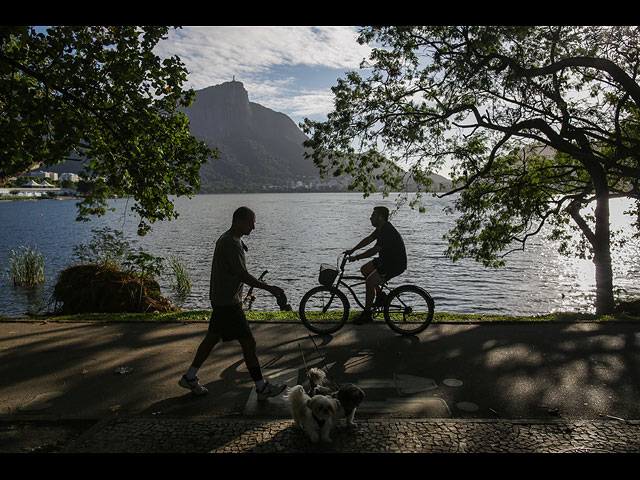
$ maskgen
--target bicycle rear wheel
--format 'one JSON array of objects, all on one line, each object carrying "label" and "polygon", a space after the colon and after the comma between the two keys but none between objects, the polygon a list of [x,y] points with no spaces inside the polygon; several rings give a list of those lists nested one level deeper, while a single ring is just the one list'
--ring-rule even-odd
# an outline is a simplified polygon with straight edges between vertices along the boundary
[{"label": "bicycle rear wheel", "polygon": [[424,331],[432,321],[434,313],[434,301],[428,292],[421,288],[413,285],[405,285],[397,288],[389,293],[384,308],[384,317],[386,322],[391,329],[397,333],[405,335],[413,335]]},{"label": "bicycle rear wheel", "polygon": [[344,326],[347,321],[349,314],[349,303],[347,298],[341,291],[334,287],[319,286],[311,289],[304,295],[300,303],[299,310],[300,319],[307,329],[318,334],[329,334],[337,331]]}]

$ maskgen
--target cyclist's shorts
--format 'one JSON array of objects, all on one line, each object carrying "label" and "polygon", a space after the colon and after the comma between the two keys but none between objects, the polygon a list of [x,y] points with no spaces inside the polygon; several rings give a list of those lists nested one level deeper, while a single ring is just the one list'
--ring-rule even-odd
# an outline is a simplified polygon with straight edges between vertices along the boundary
[{"label": "cyclist's shorts", "polygon": [[382,263],[379,257],[373,258],[373,265],[380,275],[386,282],[404,272],[406,268],[393,265],[387,265]]},{"label": "cyclist's shorts", "polygon": [[253,337],[250,327],[240,303],[232,306],[212,306],[213,309],[209,325],[209,331],[220,335],[223,342],[245,338],[249,338]]}]

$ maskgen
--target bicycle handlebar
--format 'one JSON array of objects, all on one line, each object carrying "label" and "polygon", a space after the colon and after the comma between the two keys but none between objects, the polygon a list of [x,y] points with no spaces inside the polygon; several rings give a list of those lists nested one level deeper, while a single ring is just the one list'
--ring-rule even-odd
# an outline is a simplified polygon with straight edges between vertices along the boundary
[{"label": "bicycle handlebar", "polygon": [[348,256],[347,254],[343,252],[341,255],[343,256],[340,266],[340,270],[343,271],[348,260]]}]

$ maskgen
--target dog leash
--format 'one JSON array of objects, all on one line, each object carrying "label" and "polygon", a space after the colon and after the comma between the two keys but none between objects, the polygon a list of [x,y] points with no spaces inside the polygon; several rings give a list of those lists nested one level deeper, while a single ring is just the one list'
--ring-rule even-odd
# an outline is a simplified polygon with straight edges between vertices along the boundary
[{"label": "dog leash", "polygon": [[[307,332],[308,337],[310,338],[318,355],[322,361],[322,363],[325,373],[327,381],[328,380],[333,384],[336,389],[338,389],[338,384],[334,381],[329,373],[329,370],[324,356],[313,338],[309,332]],[[298,347],[303,360],[304,366],[306,371],[307,379],[311,380],[309,373],[309,367],[300,343],[298,340]]]},{"label": "dog leash", "polygon": [[[323,368],[327,379],[333,384],[336,389],[338,388],[338,384],[332,378],[329,373],[328,367],[326,363],[325,357],[309,332],[305,329],[306,334],[312,342],[316,351],[322,362]],[[309,373],[310,369],[303,351],[300,341],[300,337],[304,336],[299,334],[298,329],[301,328],[300,324],[297,322],[293,322],[294,333],[303,362],[307,378],[311,380]]]},{"label": "dog leash", "polygon": [[330,377],[328,370],[329,370],[324,357],[310,333],[308,333],[308,335],[314,345],[315,348],[317,352],[320,356],[322,360],[322,362],[324,366],[326,376],[328,380],[332,383],[333,383],[334,387],[338,388],[338,384]]}]

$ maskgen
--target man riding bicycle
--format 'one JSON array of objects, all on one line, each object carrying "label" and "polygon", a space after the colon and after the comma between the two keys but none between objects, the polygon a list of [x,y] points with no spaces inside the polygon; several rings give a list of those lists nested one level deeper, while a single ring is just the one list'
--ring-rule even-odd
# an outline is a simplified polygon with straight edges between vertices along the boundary
[{"label": "man riding bicycle", "polygon": [[[366,293],[365,308],[361,315],[355,320],[353,324],[362,325],[373,321],[371,311],[373,306],[379,306],[384,304],[384,295],[381,286],[390,279],[399,275],[406,270],[407,264],[406,249],[402,238],[396,229],[389,221],[389,210],[385,207],[375,207],[370,218],[372,225],[377,228],[373,233],[361,240],[354,248],[343,252],[349,256],[349,261],[355,261],[379,254],[379,256],[361,266],[361,272],[366,280]],[[375,246],[358,255],[352,256],[354,252],[370,244],[376,240]]]}]

